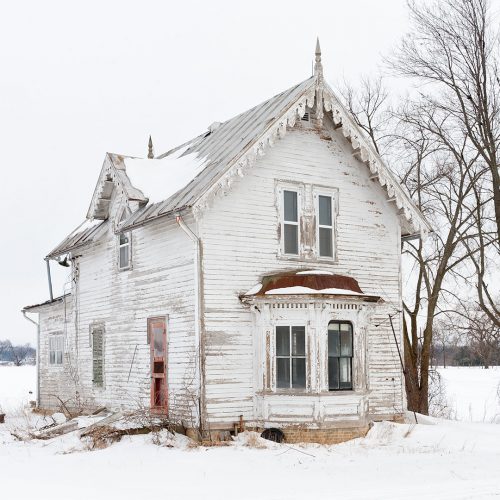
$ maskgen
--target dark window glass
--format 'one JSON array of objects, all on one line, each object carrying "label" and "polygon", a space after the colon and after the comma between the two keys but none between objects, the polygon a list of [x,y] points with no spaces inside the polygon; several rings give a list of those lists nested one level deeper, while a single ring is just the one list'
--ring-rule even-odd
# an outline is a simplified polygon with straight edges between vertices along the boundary
[{"label": "dark window glass", "polygon": [[328,326],[328,368],[329,390],[341,390],[352,389],[352,368],[353,342],[352,327],[350,323],[344,322],[335,322],[331,321]]},{"label": "dark window glass", "polygon": [[290,388],[290,361],[289,356],[285,358],[277,358],[277,388]]},{"label": "dark window glass", "polygon": [[292,329],[292,356],[305,356],[305,326],[293,326]]},{"label": "dark window glass", "polygon": [[128,267],[129,263],[129,247],[128,245],[126,246],[121,246],[120,249],[120,268]]},{"label": "dark window glass", "polygon": [[306,388],[306,369],[305,346],[305,326],[276,326],[276,382],[277,388]]},{"label": "dark window glass", "polygon": [[320,256],[329,257],[333,257],[332,228],[327,228],[319,227],[319,243],[320,251],[319,249]]},{"label": "dark window glass", "polygon": [[328,196],[323,196],[319,195],[319,225],[328,226],[332,226],[332,198]]},{"label": "dark window glass", "polygon": [[128,234],[124,233],[123,233],[121,234],[120,235],[120,245],[127,244],[128,244],[129,240],[129,238]]},{"label": "dark window glass", "polygon": [[277,356],[289,356],[290,352],[290,334],[289,336],[290,328],[287,326],[276,326],[276,348]]},{"label": "dark window glass", "polygon": [[305,358],[292,358],[292,388],[306,388],[306,362]]},{"label": "dark window glass", "polygon": [[288,191],[284,190],[284,220],[291,222],[298,222],[298,213],[297,196],[297,192],[292,191]]},{"label": "dark window glass", "polygon": [[293,254],[298,255],[298,226],[296,225],[284,224],[284,252],[287,254]]}]

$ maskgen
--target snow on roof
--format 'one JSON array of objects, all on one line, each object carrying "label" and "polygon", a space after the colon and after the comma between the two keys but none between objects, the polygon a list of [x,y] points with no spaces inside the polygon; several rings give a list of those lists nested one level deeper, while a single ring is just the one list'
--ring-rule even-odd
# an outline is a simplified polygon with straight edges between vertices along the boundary
[{"label": "snow on roof", "polygon": [[161,159],[150,159],[124,158],[126,173],[132,185],[136,188],[141,190],[145,196],[149,199],[149,203],[156,203],[167,199],[189,183],[192,180],[202,171],[206,163],[204,158],[200,158],[197,152],[184,155],[187,149],[186,146]]},{"label": "snow on roof", "polygon": [[301,286],[291,286],[289,287],[272,289],[265,292],[266,295],[286,295],[309,294],[319,294],[342,295],[365,296],[364,293],[355,292],[351,290],[340,288],[333,288],[317,289]]},{"label": "snow on roof", "polygon": [[295,274],[300,275],[333,275],[334,273],[330,271],[322,270],[317,270],[311,269],[313,270],[309,270],[299,271]]}]

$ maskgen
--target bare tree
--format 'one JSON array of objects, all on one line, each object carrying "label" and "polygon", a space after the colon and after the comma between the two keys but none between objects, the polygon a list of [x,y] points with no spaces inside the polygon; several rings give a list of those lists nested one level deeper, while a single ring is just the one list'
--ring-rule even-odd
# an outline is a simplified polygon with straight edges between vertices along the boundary
[{"label": "bare tree", "polygon": [[500,233],[500,183],[499,160],[500,132],[500,84],[499,61],[499,39],[492,20],[488,0],[441,0],[429,5],[413,2],[409,3],[414,29],[404,40],[393,65],[400,74],[432,84],[435,92],[427,92],[426,98],[432,106],[446,113],[456,128],[470,141],[470,145],[488,168],[492,182],[497,238]]},{"label": "bare tree", "polygon": [[27,344],[14,346],[10,343],[10,350],[12,357],[13,363],[14,361],[15,366],[21,366],[25,361],[28,356],[32,353],[33,349],[28,342]]}]

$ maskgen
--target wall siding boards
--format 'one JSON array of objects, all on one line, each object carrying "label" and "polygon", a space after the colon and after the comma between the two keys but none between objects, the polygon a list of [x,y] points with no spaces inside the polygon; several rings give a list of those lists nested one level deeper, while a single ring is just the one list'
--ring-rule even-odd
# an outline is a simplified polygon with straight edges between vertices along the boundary
[{"label": "wall siding boards", "polygon": [[[387,203],[384,191],[369,179],[369,169],[353,157],[351,146],[339,132],[333,132],[333,140],[323,140],[314,130],[292,130],[259,159],[245,177],[236,181],[226,196],[216,198],[209,210],[204,213],[200,225],[204,254],[203,262],[206,348],[206,393],[209,422],[236,422],[240,415],[251,421],[254,417],[254,404],[252,397],[255,393],[253,328],[254,324],[251,311],[242,305],[238,297],[258,282],[263,275],[299,267],[323,269],[355,277],[365,293],[382,296],[386,303],[373,317],[368,332],[369,412],[373,415],[389,415],[402,412],[402,382],[398,356],[387,315],[399,310],[400,292],[400,258],[399,225],[394,208]],[[337,220],[337,262],[278,258],[279,219],[276,204],[276,180],[338,188],[339,208]],[[311,417],[300,413],[293,418],[295,422],[309,422]],[[399,333],[399,320],[396,315],[394,322]],[[332,400],[341,396],[330,393]]]},{"label": "wall siding boards", "polygon": [[[243,177],[235,181],[226,195],[216,197],[208,209],[199,214],[197,221],[190,215],[183,215],[186,224],[201,237],[203,255],[202,266],[204,363],[206,420],[209,425],[231,427],[242,416],[247,422],[258,421],[257,415],[267,415],[269,420],[296,424],[354,422],[361,412],[380,418],[401,413],[403,405],[402,374],[388,316],[400,310],[400,229],[395,209],[378,183],[370,181],[368,168],[353,157],[351,144],[324,119],[332,137],[327,140],[310,126],[299,124],[265,153]],[[106,236],[78,252],[76,274],[68,301],[43,308],[40,313],[41,344],[40,348],[41,402],[42,407],[58,407],[56,395],[64,400],[79,398],[89,406],[107,406],[111,408],[149,406],[150,388],[150,348],[147,342],[147,317],[167,316],[167,346],[169,399],[172,410],[189,420],[193,404],[194,367],[198,348],[195,344],[194,244],[171,217],[160,219],[132,231],[132,266],[129,270],[118,271],[118,246],[113,224],[124,206],[123,194],[114,193]],[[366,331],[366,385],[362,399],[359,394],[312,393],[297,396],[278,395],[271,404],[259,393],[258,365],[265,361],[258,359],[256,347],[262,340],[263,330],[256,315],[238,297],[258,283],[263,275],[297,268],[322,269],[354,277],[365,293],[381,296],[385,302],[376,306]],[[336,260],[288,259],[279,256],[279,217],[276,202],[277,182],[300,183],[305,186],[320,186],[338,190],[338,213],[336,221]],[[103,327],[103,385],[99,387],[92,383],[92,348],[89,333],[93,327]],[[66,355],[63,368],[48,366],[48,336],[63,331],[66,337]],[[308,304],[293,311],[296,318],[312,317],[321,313]],[[394,323],[400,343],[400,319],[396,313]],[[321,346],[311,345],[311,352],[323,352]]]}]

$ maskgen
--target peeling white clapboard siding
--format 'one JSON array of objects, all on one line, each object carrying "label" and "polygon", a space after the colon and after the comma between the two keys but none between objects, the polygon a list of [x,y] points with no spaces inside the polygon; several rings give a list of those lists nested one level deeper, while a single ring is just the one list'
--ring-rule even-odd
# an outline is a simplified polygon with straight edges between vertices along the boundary
[{"label": "peeling white clapboard siding", "polygon": [[[213,422],[236,421],[241,414],[248,420],[254,419],[255,406],[261,404],[252,400],[256,390],[254,346],[252,342],[254,325],[251,312],[240,303],[238,295],[249,289],[265,274],[298,267],[314,267],[352,276],[357,279],[364,292],[382,296],[387,303],[380,315],[375,314],[368,329],[367,337],[369,413],[389,415],[402,411],[401,372],[387,313],[399,309],[400,291],[400,255],[398,223],[394,208],[388,205],[384,191],[369,179],[369,169],[352,156],[352,148],[338,132],[332,141],[322,140],[315,132],[293,130],[259,159],[244,178],[236,180],[228,194],[215,200],[200,222],[204,253],[203,263],[206,349],[206,395],[209,420]],[[278,217],[275,201],[276,180],[299,182],[338,189],[339,207],[337,222],[337,241],[338,261],[334,263],[295,260],[278,258]],[[328,394],[324,421],[335,419],[333,414],[344,399],[344,395]],[[309,397],[305,397],[304,410],[296,409],[295,421],[310,422],[310,414],[319,411]],[[282,404],[295,406],[299,403],[298,396],[288,396]],[[399,336],[399,322],[397,316],[393,321]],[[278,408],[267,408],[267,412],[277,412]]]},{"label": "peeling white clapboard siding", "polygon": [[[400,309],[400,235],[398,217],[380,184],[370,181],[368,168],[353,157],[351,146],[339,132],[332,132],[333,140],[325,140],[312,130],[292,130],[234,182],[226,196],[215,198],[207,210],[199,214],[198,221],[184,214],[185,222],[199,234],[202,242],[203,337],[205,344],[205,405],[208,423],[232,425],[242,415],[245,420],[284,423],[329,423],[365,421],[368,415],[389,416],[401,412],[403,401],[401,371],[397,352],[387,315]],[[113,231],[116,218],[124,204],[120,194],[112,199],[107,237],[78,252],[78,273],[66,305],[57,303],[41,311],[41,406],[57,406],[57,401],[49,395],[56,394],[63,400],[74,400],[76,395],[90,406],[131,407],[150,404],[150,349],[147,343],[147,317],[167,316],[169,398],[176,411],[187,413],[191,404],[197,348],[195,340],[194,244],[171,218],[162,218],[132,232],[132,269],[123,271],[117,269],[118,252],[117,237]],[[356,352],[356,392],[351,394],[319,393],[319,387],[324,386],[326,375],[319,372],[319,358],[327,355],[320,339],[325,338],[327,322],[311,334],[308,343],[312,373],[308,393],[303,395],[271,394],[263,388],[263,380],[272,376],[274,366],[265,367],[263,326],[238,298],[266,274],[299,267],[325,269],[356,278],[364,293],[382,296],[386,304],[374,308],[370,317],[359,310],[337,308],[334,313],[337,319],[364,318],[355,334]],[[280,258],[279,253],[276,183],[280,181],[302,183],[308,190],[312,185],[338,189],[337,258],[336,262]],[[92,384],[92,353],[88,336],[92,325],[104,326],[104,383],[102,389]],[[67,357],[63,368],[48,366],[48,335],[62,329],[66,334]],[[274,311],[274,317],[327,318],[327,312],[306,304],[285,313]],[[400,342],[400,322],[397,313],[393,322]]]},{"label": "peeling white clapboard siding", "polygon": [[[118,253],[117,238],[111,224],[106,238],[93,246],[82,250],[77,260],[79,273],[70,299],[74,309],[67,322],[68,338],[67,346],[68,354],[64,369],[55,370],[47,368],[47,356],[44,352],[47,335],[42,335],[41,378],[41,406],[53,406],[57,403],[47,395],[55,390],[62,399],[74,399],[77,390],[80,398],[92,406],[129,407],[149,406],[150,388],[150,348],[147,342],[147,317],[168,315],[167,334],[169,400],[175,401],[177,407],[185,407],[189,402],[183,396],[188,385],[192,382],[194,365],[194,272],[193,261],[194,251],[192,243],[173,220],[163,220],[137,230],[132,234],[132,266],[130,270],[119,271],[117,265]],[[104,383],[102,389],[92,384],[92,353],[89,340],[90,327],[94,324],[102,324],[104,328]],[[111,223],[122,205],[120,197],[112,201]],[[77,367],[77,382],[69,375]],[[62,321],[54,317],[53,322],[56,328]]]}]

